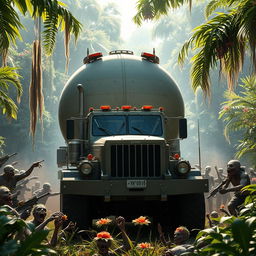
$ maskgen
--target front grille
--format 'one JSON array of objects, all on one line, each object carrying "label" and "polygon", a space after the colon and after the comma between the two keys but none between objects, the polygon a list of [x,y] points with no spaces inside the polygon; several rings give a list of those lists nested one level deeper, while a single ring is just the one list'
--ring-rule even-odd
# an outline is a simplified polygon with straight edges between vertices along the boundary
[{"label": "front grille", "polygon": [[111,177],[128,177],[126,178],[133,177],[160,177],[161,172],[160,149],[160,145],[151,144],[143,145],[121,145],[111,145]]}]

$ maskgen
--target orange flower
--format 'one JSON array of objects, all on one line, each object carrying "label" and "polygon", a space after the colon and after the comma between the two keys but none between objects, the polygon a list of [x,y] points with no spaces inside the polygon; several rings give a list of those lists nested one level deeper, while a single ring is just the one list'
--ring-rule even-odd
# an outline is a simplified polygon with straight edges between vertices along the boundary
[{"label": "orange flower", "polygon": [[146,217],[142,216],[141,216],[138,218],[131,221],[136,225],[149,225],[147,224],[151,223]]},{"label": "orange flower", "polygon": [[144,242],[146,243],[140,243],[136,246],[140,249],[152,249],[153,248],[150,243]]},{"label": "orange flower", "polygon": [[222,203],[220,206],[220,209],[224,209],[225,207],[224,203],[223,205]]},{"label": "orange flower", "polygon": [[109,232],[105,231],[101,231],[103,232],[99,232],[95,238],[94,237],[95,240],[102,239],[107,240],[105,241],[109,240],[112,240],[113,239]]},{"label": "orange flower", "polygon": [[183,232],[185,230],[184,227],[180,227],[176,228],[175,232]]},{"label": "orange flower", "polygon": [[97,221],[96,222],[97,227],[98,226],[107,225],[111,222],[113,221],[107,218],[102,218]]},{"label": "orange flower", "polygon": [[67,215],[64,215],[60,218],[64,221],[66,221],[68,219]]}]

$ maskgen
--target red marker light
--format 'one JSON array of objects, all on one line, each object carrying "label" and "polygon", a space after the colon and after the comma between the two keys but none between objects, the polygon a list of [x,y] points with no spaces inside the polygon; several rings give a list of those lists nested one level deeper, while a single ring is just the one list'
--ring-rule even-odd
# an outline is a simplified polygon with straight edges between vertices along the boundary
[{"label": "red marker light", "polygon": [[163,112],[162,111],[165,109],[163,107],[159,107],[159,111]]},{"label": "red marker light", "polygon": [[177,152],[176,155],[175,153],[173,157],[177,160],[181,159],[180,158],[180,156]]},{"label": "red marker light", "polygon": [[90,63],[101,58],[101,57],[104,55],[100,52],[92,54],[91,54],[85,57],[83,61],[84,64]]},{"label": "red marker light", "polygon": [[95,109],[92,107],[91,107],[89,108],[89,112],[91,112]]},{"label": "red marker light", "polygon": [[96,57],[99,58],[97,57],[101,57],[104,55],[100,52],[96,53],[88,55],[88,58],[91,59],[92,59]]},{"label": "red marker light", "polygon": [[87,158],[89,161],[93,160],[94,156],[92,154],[88,154],[87,157]]},{"label": "red marker light", "polygon": [[159,57],[158,57],[155,55],[150,53],[142,52],[141,55],[141,57],[145,59],[146,60],[150,61],[150,62],[159,64]]},{"label": "red marker light", "polygon": [[121,107],[122,110],[127,111],[131,109],[133,107],[129,105],[125,105]]},{"label": "red marker light", "polygon": [[142,110],[149,111],[154,107],[150,105],[144,105],[143,107],[142,105]]},{"label": "red marker light", "polygon": [[154,58],[155,56],[155,55],[150,53],[142,52],[141,55],[141,57],[144,57],[149,58],[147,57]]},{"label": "red marker light", "polygon": [[103,111],[107,111],[111,110],[111,107],[108,105],[99,106],[101,107],[99,108]]}]

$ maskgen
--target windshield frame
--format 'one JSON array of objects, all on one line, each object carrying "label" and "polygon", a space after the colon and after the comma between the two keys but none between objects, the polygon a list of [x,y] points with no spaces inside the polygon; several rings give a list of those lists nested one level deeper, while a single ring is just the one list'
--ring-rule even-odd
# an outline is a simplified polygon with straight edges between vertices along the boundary
[{"label": "windshield frame", "polygon": [[[105,112],[104,114],[100,113],[93,113],[90,117],[90,129],[89,133],[91,137],[96,138],[98,138],[110,136],[116,136],[129,135],[134,136],[138,135],[147,136],[151,136],[164,137],[163,121],[164,119],[162,113],[157,112],[157,113],[138,112],[136,113],[112,113],[114,112],[106,114]],[[135,117],[142,116],[154,116],[159,117],[159,122],[158,126],[160,126],[160,133],[151,134],[147,133],[143,134],[145,133],[140,134],[140,132],[135,132],[129,133],[130,127],[130,123],[127,119],[134,117],[132,116],[137,116]],[[111,134],[111,131],[106,127],[102,127],[102,123],[101,125],[98,121],[98,125],[94,122],[96,116],[117,116],[122,117],[124,118],[125,126],[125,133],[124,131],[117,134]],[[94,129],[95,125],[102,128],[102,134],[98,135],[94,133]]]}]

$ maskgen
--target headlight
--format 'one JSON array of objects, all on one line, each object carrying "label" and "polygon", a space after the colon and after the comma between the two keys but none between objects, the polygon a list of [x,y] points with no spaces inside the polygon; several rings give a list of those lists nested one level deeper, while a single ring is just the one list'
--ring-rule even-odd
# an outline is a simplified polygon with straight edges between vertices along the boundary
[{"label": "headlight", "polygon": [[188,174],[191,169],[191,167],[189,163],[190,162],[184,161],[179,161],[177,164],[175,170],[176,168],[176,173],[179,175],[184,175]]},{"label": "headlight", "polygon": [[84,175],[88,175],[92,173],[92,165],[90,163],[86,162],[82,162],[79,166],[79,169]]}]

